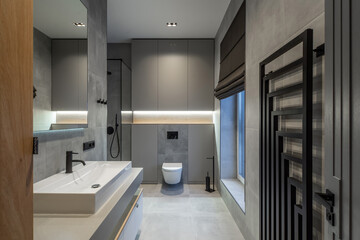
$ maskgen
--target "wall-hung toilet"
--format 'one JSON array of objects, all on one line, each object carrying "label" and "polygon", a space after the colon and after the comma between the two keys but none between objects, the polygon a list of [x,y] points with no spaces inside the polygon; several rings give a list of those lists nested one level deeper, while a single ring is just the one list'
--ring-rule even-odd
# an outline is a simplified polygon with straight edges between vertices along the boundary
[{"label": "wall-hung toilet", "polygon": [[176,184],[180,182],[182,173],[182,163],[163,163],[162,167],[162,171],[164,178],[165,182],[168,184]]}]

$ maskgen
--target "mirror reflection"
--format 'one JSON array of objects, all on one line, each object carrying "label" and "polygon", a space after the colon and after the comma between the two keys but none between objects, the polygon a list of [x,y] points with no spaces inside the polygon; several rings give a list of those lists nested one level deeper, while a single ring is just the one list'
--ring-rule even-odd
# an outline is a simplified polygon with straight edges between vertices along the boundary
[{"label": "mirror reflection", "polygon": [[33,59],[33,131],[56,130],[87,127],[87,84],[88,80],[87,59],[87,9],[80,0],[34,0]]}]

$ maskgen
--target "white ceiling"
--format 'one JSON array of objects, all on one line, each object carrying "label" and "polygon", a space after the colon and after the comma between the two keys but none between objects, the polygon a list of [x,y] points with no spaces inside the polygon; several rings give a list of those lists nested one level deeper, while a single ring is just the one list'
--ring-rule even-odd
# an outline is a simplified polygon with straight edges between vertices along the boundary
[{"label": "white ceiling", "polygon": [[80,0],[34,0],[33,3],[34,10],[33,14],[34,26],[36,28],[51,38],[87,38],[87,27],[77,27],[72,24],[75,22],[81,22],[87,24],[87,8],[82,4]]},{"label": "white ceiling", "polygon": [[[231,0],[108,0],[108,42],[128,42],[133,38],[214,38],[229,4]],[[178,22],[178,27],[167,27],[166,22]]]}]

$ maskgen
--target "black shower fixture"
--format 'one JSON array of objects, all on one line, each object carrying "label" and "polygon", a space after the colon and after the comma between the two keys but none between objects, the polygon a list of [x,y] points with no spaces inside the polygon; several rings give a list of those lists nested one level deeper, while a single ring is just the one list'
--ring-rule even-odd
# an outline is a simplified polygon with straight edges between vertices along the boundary
[{"label": "black shower fixture", "polygon": [[[110,146],[110,156],[113,158],[117,158],[119,156],[120,152],[120,141],[118,129],[119,125],[118,121],[117,114],[115,114],[115,130],[114,128],[110,126],[107,128],[107,132],[109,135],[113,134],[113,135]],[[115,137],[116,135],[117,145],[117,151],[115,155],[113,155],[112,150]]]}]

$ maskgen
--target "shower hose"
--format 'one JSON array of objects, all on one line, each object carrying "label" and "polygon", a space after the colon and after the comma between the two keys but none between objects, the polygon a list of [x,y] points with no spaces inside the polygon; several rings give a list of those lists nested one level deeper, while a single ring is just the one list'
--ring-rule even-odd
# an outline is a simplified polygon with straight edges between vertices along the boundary
[{"label": "shower hose", "polygon": [[[120,152],[120,145],[118,129],[119,126],[117,118],[117,113],[115,116],[115,131],[114,131],[110,147],[110,156],[113,158],[117,158],[119,156]],[[116,134],[117,142],[117,152],[115,156],[113,155],[112,150],[113,145],[115,137]]]}]

